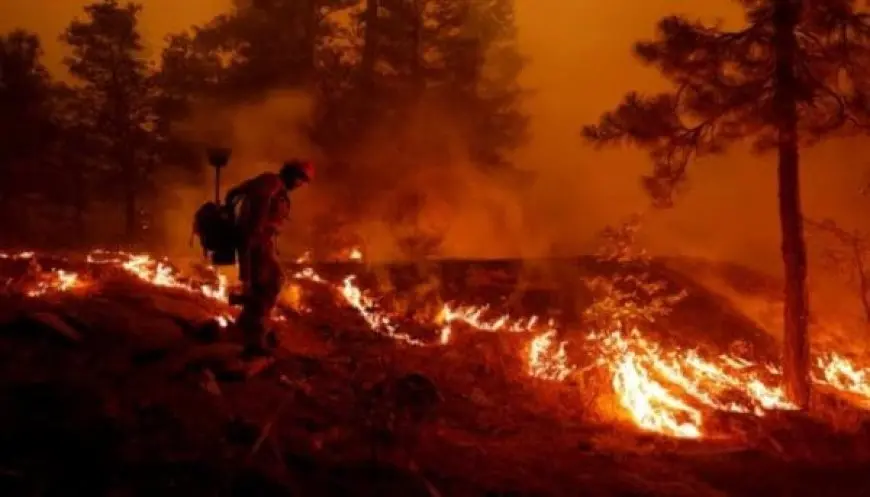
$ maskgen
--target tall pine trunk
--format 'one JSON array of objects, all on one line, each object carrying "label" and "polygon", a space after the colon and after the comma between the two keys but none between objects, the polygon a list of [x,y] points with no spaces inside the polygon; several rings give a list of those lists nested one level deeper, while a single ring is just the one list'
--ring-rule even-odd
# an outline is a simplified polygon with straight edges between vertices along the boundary
[{"label": "tall pine trunk", "polygon": [[85,245],[90,242],[90,233],[88,232],[86,220],[86,212],[88,204],[88,188],[85,176],[85,165],[80,162],[74,164],[73,181],[75,192],[73,193],[74,227],[78,235],[79,242]]},{"label": "tall pine trunk", "polygon": [[304,63],[304,69],[306,72],[305,84],[312,84],[316,70],[317,62],[317,48],[320,20],[319,10],[321,6],[320,0],[307,0],[304,5],[304,19],[306,59]]},{"label": "tall pine trunk", "polygon": [[377,56],[378,48],[378,20],[379,0],[367,0],[363,18],[365,26],[364,37],[364,44],[361,63],[362,88],[366,91],[370,90],[373,84],[375,60]]},{"label": "tall pine trunk", "polygon": [[411,41],[412,45],[413,57],[411,64],[413,92],[413,98],[417,100],[421,96],[426,83],[423,73],[423,65],[424,49],[423,45],[424,17],[424,6],[420,0],[413,0],[411,4],[414,13],[414,17],[412,29],[413,37]]},{"label": "tall pine trunk", "polygon": [[135,186],[128,179],[125,189],[124,203],[125,207],[125,238],[127,242],[135,246],[139,241],[139,231],[140,231],[137,200],[137,194]]},{"label": "tall pine trunk", "polygon": [[809,376],[808,299],[806,285],[806,249],[803,236],[803,224],[800,201],[799,162],[797,127],[797,107],[798,83],[795,73],[798,46],[795,33],[795,29],[801,7],[800,0],[774,0],[774,46],[776,62],[775,72],[776,76],[774,102],[778,135],[778,173],[779,207],[782,241],[781,249],[785,268],[784,343],[783,369],[787,394],[799,407],[806,408],[809,403],[810,387]]},{"label": "tall pine trunk", "polygon": [[140,241],[140,234],[141,225],[139,217],[139,173],[136,168],[136,157],[131,143],[125,139],[118,139],[118,145],[122,147],[120,151],[124,197],[125,221],[125,241],[135,247]]}]

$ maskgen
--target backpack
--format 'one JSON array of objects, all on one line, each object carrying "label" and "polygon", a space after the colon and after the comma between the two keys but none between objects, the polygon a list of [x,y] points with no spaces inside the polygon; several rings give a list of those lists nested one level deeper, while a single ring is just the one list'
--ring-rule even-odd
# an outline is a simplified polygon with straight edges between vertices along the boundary
[{"label": "backpack", "polygon": [[218,266],[234,265],[236,261],[237,240],[234,211],[230,208],[221,206],[214,202],[206,202],[195,212],[193,226],[193,235],[198,237],[205,256],[210,258],[213,265]]}]

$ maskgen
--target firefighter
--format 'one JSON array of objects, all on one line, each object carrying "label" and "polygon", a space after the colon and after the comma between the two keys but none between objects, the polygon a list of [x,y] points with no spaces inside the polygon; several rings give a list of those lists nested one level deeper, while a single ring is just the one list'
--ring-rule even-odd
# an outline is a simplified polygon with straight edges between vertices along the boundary
[{"label": "firefighter", "polygon": [[233,210],[240,203],[237,224],[239,259],[239,278],[242,284],[241,301],[243,308],[236,322],[244,334],[246,355],[264,355],[277,344],[268,328],[268,323],[283,285],[283,273],[277,258],[276,239],[281,226],[289,214],[289,192],[311,181],[314,174],[313,165],[309,162],[294,160],[284,164],[278,173],[266,172],[249,180],[228,191],[225,203]]}]

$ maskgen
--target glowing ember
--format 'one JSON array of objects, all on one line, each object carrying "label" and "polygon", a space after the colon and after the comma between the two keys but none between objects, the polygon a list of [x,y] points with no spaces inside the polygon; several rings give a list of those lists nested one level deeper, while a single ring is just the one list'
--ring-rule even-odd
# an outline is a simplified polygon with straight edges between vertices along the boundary
[{"label": "glowing ember", "polygon": [[77,288],[83,287],[85,284],[81,279],[78,274],[61,270],[54,270],[49,272],[42,274],[35,286],[25,292],[28,297],[37,297],[45,295],[49,293],[67,292]]},{"label": "glowing ember", "polygon": [[28,251],[26,252],[21,252],[9,254],[10,253],[0,253],[0,259],[13,260],[25,260],[34,258],[35,254],[36,253]]},{"label": "glowing ember", "polygon": [[324,279],[311,268],[305,268],[297,272],[293,276],[294,278],[303,280],[307,280],[318,283],[327,283]]}]

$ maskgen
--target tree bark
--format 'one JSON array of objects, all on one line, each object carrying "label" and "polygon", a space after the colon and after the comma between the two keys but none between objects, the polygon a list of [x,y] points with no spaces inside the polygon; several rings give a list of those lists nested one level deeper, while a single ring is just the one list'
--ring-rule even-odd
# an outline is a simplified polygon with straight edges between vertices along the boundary
[{"label": "tree bark", "polygon": [[138,197],[140,192],[139,177],[134,149],[134,145],[127,136],[119,137],[117,144],[120,148],[119,153],[123,184],[125,215],[125,241],[133,246],[140,242],[141,226],[139,215]]},{"label": "tree bark", "polygon": [[366,91],[371,88],[373,83],[375,60],[377,56],[378,48],[378,20],[379,0],[367,0],[363,18],[365,26],[364,37],[364,44],[361,63],[362,86]]},{"label": "tree bark", "polygon": [[423,64],[424,50],[423,45],[424,15],[423,11],[424,7],[419,0],[413,0],[411,7],[414,12],[414,19],[412,28],[413,38],[412,42],[413,58],[411,66],[414,97],[416,99],[420,97],[425,86],[425,79],[423,73]]},{"label": "tree bark", "polygon": [[794,33],[801,6],[800,0],[776,0],[774,4],[774,46],[776,62],[774,102],[778,135],[778,171],[779,207],[782,241],[781,247],[785,271],[784,342],[783,371],[787,395],[801,410],[808,407],[810,394],[808,322],[808,299],[806,285],[806,250],[803,234],[803,224],[800,199],[799,160],[797,125],[798,118],[797,107],[798,83],[795,73],[798,44]]},{"label": "tree bark", "polygon": [[304,70],[307,72],[305,84],[310,84],[314,79],[317,67],[317,60],[318,40],[320,21],[320,14],[321,0],[307,0],[304,5],[305,11],[304,15],[305,43],[305,50],[307,51]]},{"label": "tree bark", "polygon": [[74,164],[73,181],[75,190],[73,203],[74,213],[74,226],[77,231],[79,242],[84,241],[86,245],[90,240],[86,222],[87,196],[87,187],[85,175],[85,166],[81,163]]},{"label": "tree bark", "polygon": [[125,238],[128,243],[135,244],[139,242],[140,229],[138,212],[137,193],[134,185],[129,182],[125,185]]}]

